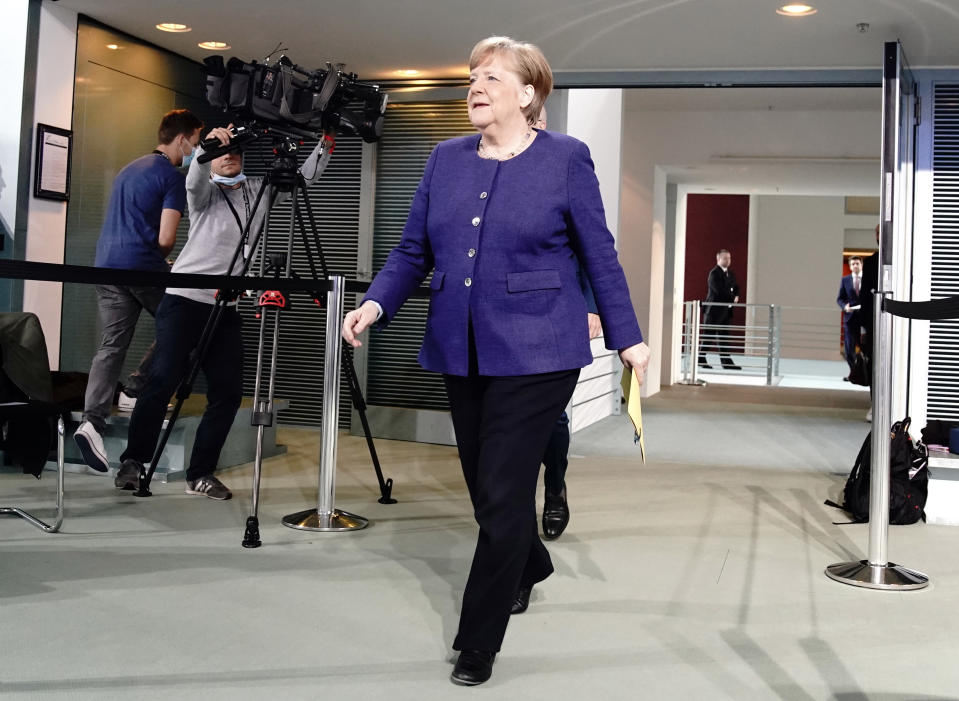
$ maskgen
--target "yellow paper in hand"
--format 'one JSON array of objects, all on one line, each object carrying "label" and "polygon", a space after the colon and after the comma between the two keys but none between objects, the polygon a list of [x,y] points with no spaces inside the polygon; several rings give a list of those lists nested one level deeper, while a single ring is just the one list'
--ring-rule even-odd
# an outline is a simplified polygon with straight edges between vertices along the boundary
[{"label": "yellow paper in hand", "polygon": [[643,430],[640,396],[640,383],[635,372],[624,366],[621,384],[626,402],[628,415],[634,427],[634,441],[640,446],[643,463],[645,464],[645,444]]}]

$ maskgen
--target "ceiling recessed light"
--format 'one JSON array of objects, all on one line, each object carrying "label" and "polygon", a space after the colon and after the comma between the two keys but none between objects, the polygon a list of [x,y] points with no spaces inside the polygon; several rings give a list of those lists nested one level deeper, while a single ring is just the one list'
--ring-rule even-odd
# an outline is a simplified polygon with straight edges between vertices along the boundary
[{"label": "ceiling recessed light", "polygon": [[817,13],[818,10],[811,5],[795,3],[796,4],[787,4],[777,9],[776,12],[781,15],[793,17],[802,17],[811,15]]},{"label": "ceiling recessed light", "polygon": [[420,75],[420,71],[413,69],[401,69],[395,71],[395,74],[405,77],[414,77]]},{"label": "ceiling recessed light", "polygon": [[192,28],[184,24],[167,22],[166,22],[155,25],[158,30],[169,32],[190,32]]},{"label": "ceiling recessed light", "polygon": [[198,44],[199,47],[208,50],[214,50],[218,51],[227,50],[232,48],[228,43],[217,41],[205,41]]},{"label": "ceiling recessed light", "polygon": [[108,44],[107,43],[106,48],[110,50],[117,50],[120,48],[119,45],[115,44]]}]

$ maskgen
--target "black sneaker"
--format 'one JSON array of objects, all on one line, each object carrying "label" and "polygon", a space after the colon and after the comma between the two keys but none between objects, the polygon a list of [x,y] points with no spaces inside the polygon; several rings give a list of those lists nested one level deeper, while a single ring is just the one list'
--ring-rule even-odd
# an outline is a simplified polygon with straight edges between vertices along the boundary
[{"label": "black sneaker", "polygon": [[116,488],[127,491],[137,490],[139,486],[139,478],[144,465],[138,461],[132,459],[128,459],[123,461],[115,477],[115,484]]},{"label": "black sneaker", "polygon": [[206,496],[206,497],[217,500],[229,500],[232,496],[231,491],[221,482],[213,474],[203,476],[193,481],[187,480],[185,494]]}]

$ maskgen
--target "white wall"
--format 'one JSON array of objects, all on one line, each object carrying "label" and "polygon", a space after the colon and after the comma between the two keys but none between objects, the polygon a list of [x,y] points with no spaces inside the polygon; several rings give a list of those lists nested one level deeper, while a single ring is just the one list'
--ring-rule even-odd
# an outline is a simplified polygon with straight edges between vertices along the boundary
[{"label": "white wall", "polygon": [[[77,13],[59,4],[44,0],[41,8],[35,106],[36,122],[71,130],[73,104],[77,26]],[[31,197],[28,221],[26,260],[62,264],[64,260],[67,203]],[[24,285],[23,309],[37,314],[44,330],[51,369],[59,369],[62,287],[62,283],[27,281]],[[78,197],[80,193],[74,191],[71,196]]]},{"label": "white wall", "polygon": [[567,129],[566,133],[588,144],[594,165],[606,214],[607,224],[614,238],[618,240],[623,128],[623,89],[584,89],[580,90],[570,90],[568,94]]},{"label": "white wall", "polygon": [[20,149],[21,111],[24,77],[24,68],[27,36],[28,0],[3,0],[0,4],[0,64],[6,67],[4,79],[4,109],[0,110],[0,218],[4,231],[12,237],[16,226],[16,218]]},{"label": "white wall", "polygon": [[791,159],[828,158],[876,158],[880,147],[880,111],[852,110],[686,110],[664,111],[646,110],[632,103],[627,91],[624,104],[623,141],[619,249],[640,323],[654,353],[643,394],[648,395],[659,391],[663,364],[668,369],[668,352],[671,344],[665,341],[672,323],[671,301],[664,295],[665,273],[667,166],[706,164],[728,156]]},{"label": "white wall", "polygon": [[861,215],[845,215],[843,197],[761,195],[752,197],[756,211],[755,240],[751,239],[749,268],[753,276],[749,279],[749,302],[753,303],[834,307],[842,269],[842,253],[850,221],[861,221]]},{"label": "white wall", "polygon": [[782,357],[839,360],[840,316],[836,301],[842,270],[842,255],[844,235],[844,197],[778,196],[755,196],[756,220],[755,248],[750,250],[750,268],[755,276],[749,280],[749,302],[781,305],[785,307],[812,307],[828,311],[783,309],[784,347]]},{"label": "white wall", "polygon": [[[614,238],[618,241],[619,227],[622,139],[623,91],[619,89],[568,90],[566,117],[566,133],[586,143],[590,150],[596,172],[605,209],[607,224]],[[580,379],[572,399],[571,428],[574,432],[619,410],[619,395],[618,390],[621,365],[615,352],[607,351],[599,339],[592,342],[594,362],[581,372]]]}]

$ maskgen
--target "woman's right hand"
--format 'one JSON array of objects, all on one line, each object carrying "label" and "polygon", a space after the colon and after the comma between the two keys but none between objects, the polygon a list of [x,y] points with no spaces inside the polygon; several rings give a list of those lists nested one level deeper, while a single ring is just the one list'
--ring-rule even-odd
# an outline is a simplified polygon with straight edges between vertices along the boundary
[{"label": "woman's right hand", "polygon": [[376,321],[379,314],[379,310],[376,304],[371,301],[366,301],[358,308],[350,312],[345,316],[342,329],[342,337],[355,348],[363,345],[356,337],[363,332]]}]

